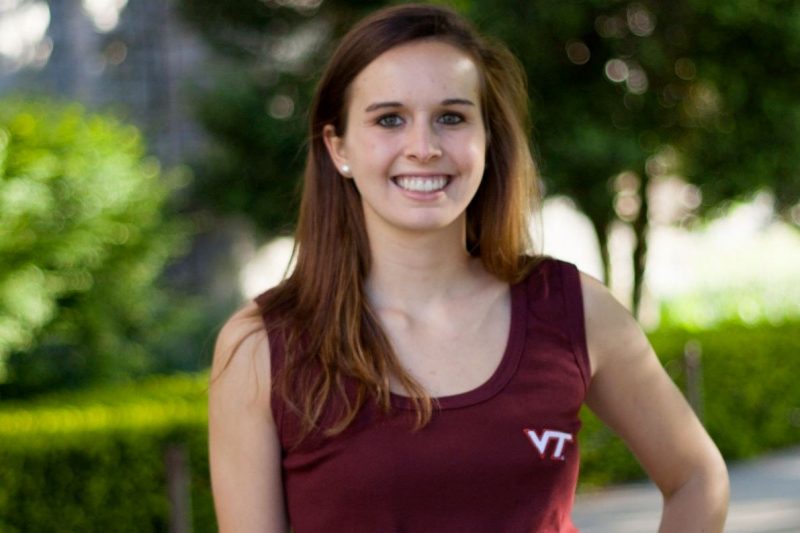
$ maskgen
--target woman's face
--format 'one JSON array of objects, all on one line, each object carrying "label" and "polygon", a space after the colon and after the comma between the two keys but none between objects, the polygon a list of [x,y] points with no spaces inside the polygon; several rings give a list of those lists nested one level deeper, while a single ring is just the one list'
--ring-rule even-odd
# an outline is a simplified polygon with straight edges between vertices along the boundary
[{"label": "woman's face", "polygon": [[465,223],[465,209],[480,185],[485,166],[486,136],[480,104],[479,72],[473,60],[458,48],[440,41],[422,40],[395,47],[380,55],[357,76],[350,85],[346,133],[339,138],[332,126],[325,127],[324,136],[330,154],[339,170],[346,164],[350,170],[342,175],[353,179],[361,197],[368,230],[371,236],[387,231],[430,231]]}]

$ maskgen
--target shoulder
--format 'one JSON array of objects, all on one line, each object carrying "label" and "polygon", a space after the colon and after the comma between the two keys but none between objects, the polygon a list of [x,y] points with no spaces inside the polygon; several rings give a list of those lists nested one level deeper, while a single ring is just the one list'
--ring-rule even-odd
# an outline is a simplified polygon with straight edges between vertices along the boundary
[{"label": "shoulder", "polygon": [[638,323],[632,315],[600,281],[590,275],[580,272],[580,283],[583,300],[586,337],[593,377],[613,360],[637,358],[652,352],[649,341]]},{"label": "shoulder", "polygon": [[604,284],[592,276],[581,271],[580,270],[579,275],[581,292],[583,297],[584,311],[588,326],[589,319],[594,324],[601,321],[608,325],[608,322],[613,323],[619,322],[623,315],[630,316],[630,313],[618,301]]},{"label": "shoulder", "polygon": [[260,311],[255,303],[251,303],[230,317],[219,333],[215,350],[208,396],[209,463],[216,515],[220,531],[287,531],[282,492],[280,460],[281,454],[280,440],[271,407],[270,353],[266,330],[262,323]]},{"label": "shoulder", "polygon": [[217,395],[236,396],[248,403],[253,401],[264,406],[269,404],[270,376],[270,352],[266,329],[263,323],[257,303],[251,301],[231,316],[222,327],[217,337],[211,371],[210,395],[217,391]]}]

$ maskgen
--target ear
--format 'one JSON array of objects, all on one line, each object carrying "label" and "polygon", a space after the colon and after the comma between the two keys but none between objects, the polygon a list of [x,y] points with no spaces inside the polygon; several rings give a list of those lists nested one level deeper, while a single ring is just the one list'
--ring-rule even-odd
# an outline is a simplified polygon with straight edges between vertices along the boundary
[{"label": "ear", "polygon": [[324,126],[323,131],[323,139],[329,155],[334,165],[342,176],[349,178],[352,177],[346,153],[344,138],[337,135],[333,125],[329,124]]}]

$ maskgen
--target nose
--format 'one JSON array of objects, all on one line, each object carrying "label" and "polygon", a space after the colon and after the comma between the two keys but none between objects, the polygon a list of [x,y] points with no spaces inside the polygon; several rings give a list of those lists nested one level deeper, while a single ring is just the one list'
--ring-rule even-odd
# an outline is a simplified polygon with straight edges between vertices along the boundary
[{"label": "nose", "polygon": [[439,134],[433,126],[425,121],[419,121],[408,128],[405,151],[406,157],[419,161],[428,161],[440,157],[442,153]]}]

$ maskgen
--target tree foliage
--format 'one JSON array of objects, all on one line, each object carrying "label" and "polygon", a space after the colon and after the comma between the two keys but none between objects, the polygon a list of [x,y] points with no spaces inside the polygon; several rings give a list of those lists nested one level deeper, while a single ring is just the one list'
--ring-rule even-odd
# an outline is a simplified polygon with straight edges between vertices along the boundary
[{"label": "tree foliage", "polygon": [[196,203],[222,213],[242,214],[249,218],[267,235],[290,232],[296,217],[298,182],[305,162],[306,114],[316,80],[327,57],[326,49],[360,14],[379,2],[324,2],[321,8],[303,8],[309,2],[209,2],[205,0],[181,0],[179,5],[184,16],[218,52],[220,57],[209,69],[211,81],[205,86],[196,88],[192,96],[197,117],[214,139],[214,148],[194,165],[196,179],[194,189]]},{"label": "tree foliage", "polygon": [[800,78],[788,74],[800,64],[800,9],[794,1],[774,0],[757,4],[685,0],[667,3],[652,1],[537,2],[520,5],[514,2],[474,0],[470,14],[486,30],[508,42],[523,63],[530,79],[535,141],[540,148],[542,172],[549,191],[569,196],[591,219],[603,249],[611,223],[621,218],[632,225],[638,241],[633,257],[635,280],[633,300],[636,309],[644,270],[649,217],[648,190],[651,182],[674,172],[699,186],[702,196],[698,214],[713,213],[718,206],[764,187],[775,192],[784,213],[800,198]]},{"label": "tree foliage", "polygon": [[684,33],[688,42],[688,57],[693,61],[696,76],[685,94],[682,119],[689,124],[678,144],[683,150],[683,171],[688,178],[701,186],[704,200],[702,208],[711,210],[729,200],[761,188],[771,190],[775,195],[778,213],[784,215],[800,198],[800,77],[796,74],[800,68],[800,4],[789,0],[774,0],[756,3],[742,2],[733,3],[693,0]]},{"label": "tree foliage", "polygon": [[172,186],[155,159],[147,156],[139,130],[105,116],[88,114],[79,106],[13,98],[0,101],[0,364],[5,372],[5,392],[118,376],[142,371],[152,363],[144,345],[158,328],[158,321],[165,308],[165,296],[155,282],[168,260],[181,250],[182,230],[164,215],[170,191],[180,177],[172,174]]}]

